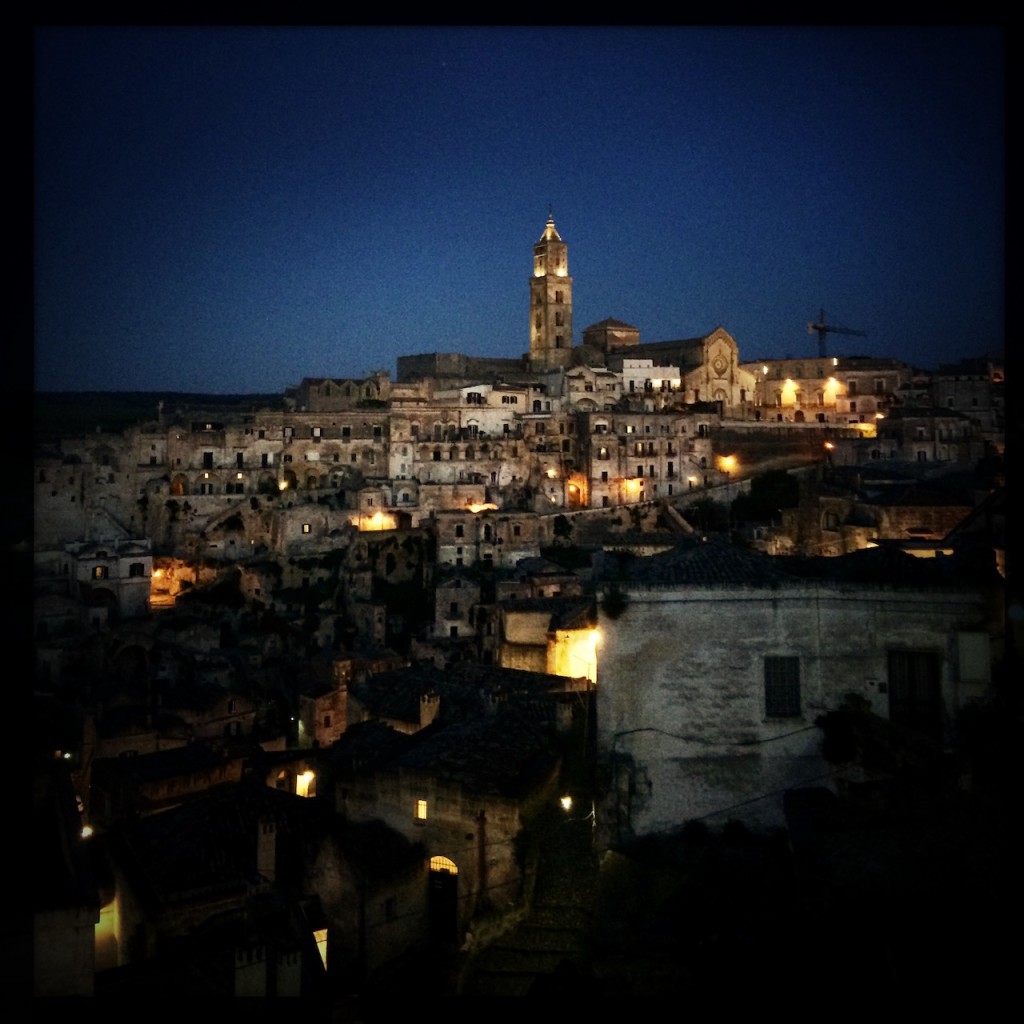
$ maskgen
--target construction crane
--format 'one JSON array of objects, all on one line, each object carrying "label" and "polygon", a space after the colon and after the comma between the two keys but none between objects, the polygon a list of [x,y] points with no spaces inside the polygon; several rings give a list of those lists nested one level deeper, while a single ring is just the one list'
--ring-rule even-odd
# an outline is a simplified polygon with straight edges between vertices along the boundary
[{"label": "construction crane", "polygon": [[809,334],[818,333],[818,357],[825,357],[825,334],[841,334],[866,337],[866,332],[837,326],[828,325],[825,321],[825,312],[822,308],[819,312],[819,318],[817,322],[811,322],[807,325]]}]

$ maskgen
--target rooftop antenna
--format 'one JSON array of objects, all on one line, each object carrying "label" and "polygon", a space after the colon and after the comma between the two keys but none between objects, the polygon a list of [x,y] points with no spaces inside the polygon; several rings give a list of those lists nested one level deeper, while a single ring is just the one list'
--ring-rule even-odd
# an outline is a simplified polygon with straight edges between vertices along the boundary
[{"label": "rooftop antenna", "polygon": [[825,318],[825,311],[820,309],[818,322],[811,322],[807,324],[809,334],[818,333],[818,356],[823,358],[826,354],[825,338],[826,334],[840,334],[867,337],[866,332],[838,326],[828,325]]}]

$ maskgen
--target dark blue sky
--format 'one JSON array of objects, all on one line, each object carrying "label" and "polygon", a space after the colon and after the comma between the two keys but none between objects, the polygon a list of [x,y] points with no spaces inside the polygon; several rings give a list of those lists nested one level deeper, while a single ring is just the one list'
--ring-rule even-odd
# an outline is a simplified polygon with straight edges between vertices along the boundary
[{"label": "dark blue sky", "polygon": [[528,277],[550,204],[569,253],[577,344],[583,328],[610,315],[638,326],[642,342],[697,336],[723,325],[738,340],[741,360],[816,353],[807,325],[823,307],[830,322],[868,332],[867,338],[829,337],[829,353],[896,356],[922,368],[1004,349],[1004,33],[999,28],[37,28],[35,39],[35,349],[36,390],[162,390],[228,393],[277,392],[307,376],[362,376],[380,367],[394,373],[397,355],[438,351],[516,357],[528,348]]}]

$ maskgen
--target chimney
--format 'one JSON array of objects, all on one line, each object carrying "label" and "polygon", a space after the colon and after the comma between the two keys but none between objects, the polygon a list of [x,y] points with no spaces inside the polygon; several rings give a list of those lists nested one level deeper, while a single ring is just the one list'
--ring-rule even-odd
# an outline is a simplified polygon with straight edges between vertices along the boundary
[{"label": "chimney", "polygon": [[267,882],[272,884],[275,880],[276,870],[276,824],[272,818],[261,818],[258,822],[256,865],[258,874]]},{"label": "chimney", "polygon": [[424,728],[433,723],[437,716],[440,708],[440,698],[436,691],[421,695],[420,702],[420,729]]}]

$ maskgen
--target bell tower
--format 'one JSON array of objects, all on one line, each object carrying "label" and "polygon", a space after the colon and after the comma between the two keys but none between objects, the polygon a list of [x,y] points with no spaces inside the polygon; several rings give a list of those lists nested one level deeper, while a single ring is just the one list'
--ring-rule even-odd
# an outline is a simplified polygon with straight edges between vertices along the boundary
[{"label": "bell tower", "polygon": [[572,279],[568,274],[567,245],[561,240],[550,211],[544,232],[534,247],[533,272],[530,282],[530,367],[535,370],[565,368],[570,365],[572,342]]}]

